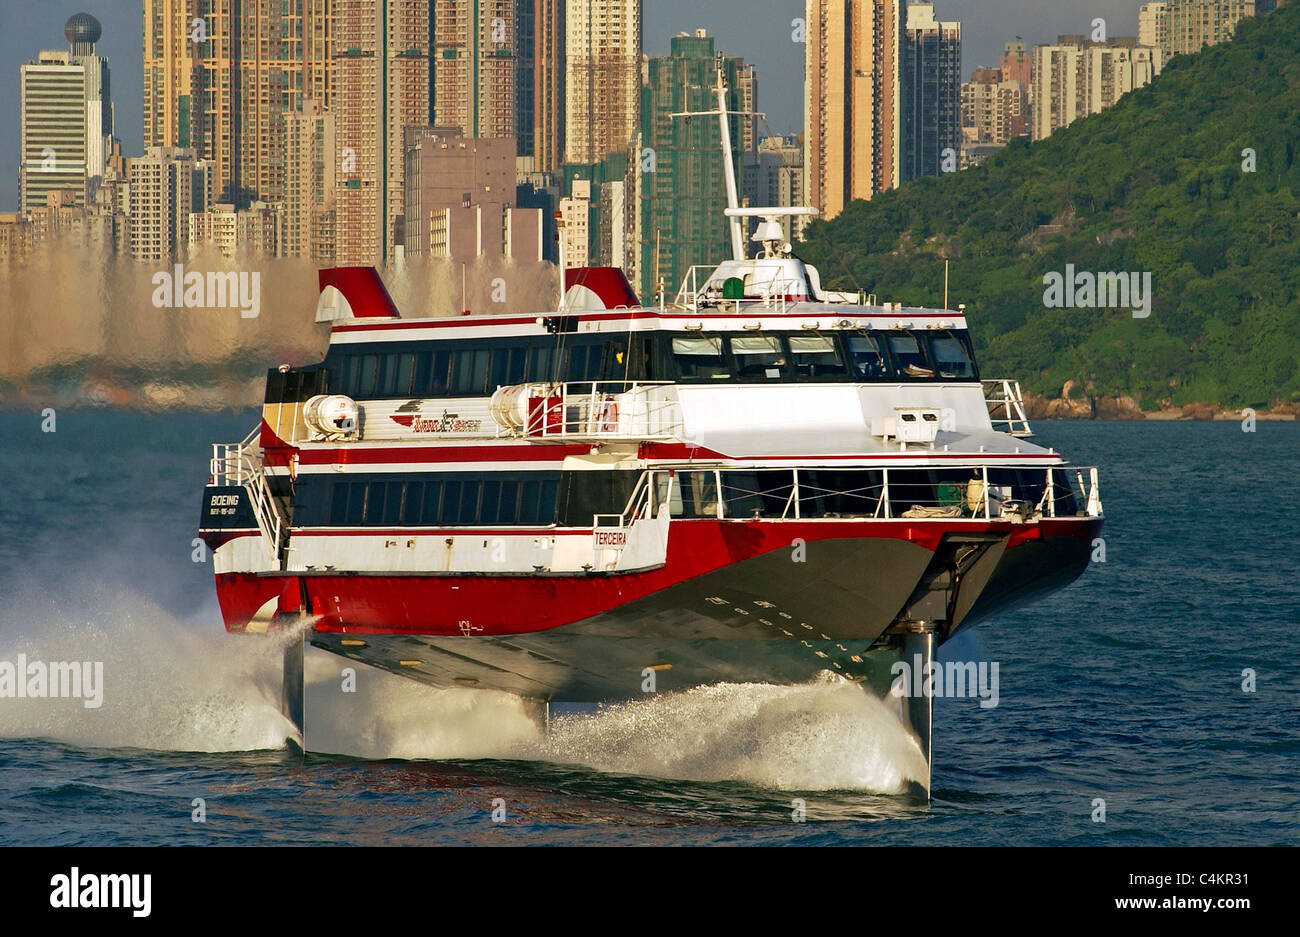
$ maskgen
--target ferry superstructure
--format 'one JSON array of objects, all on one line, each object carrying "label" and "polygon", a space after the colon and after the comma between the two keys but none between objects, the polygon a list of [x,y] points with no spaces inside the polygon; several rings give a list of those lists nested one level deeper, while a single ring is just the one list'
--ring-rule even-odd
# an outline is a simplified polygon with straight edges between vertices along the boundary
[{"label": "ferry superstructure", "polygon": [[[1084,572],[1103,520],[1097,473],[1032,442],[1015,382],[981,380],[964,310],[909,308],[822,289],[818,272],[792,256],[778,216],[804,210],[736,208],[732,181],[733,258],[692,273],[674,299],[643,306],[617,268],[567,269],[561,309],[533,314],[403,318],[372,268],[322,269],[317,317],[333,324],[323,361],[270,370],[261,423],[242,443],[215,446],[200,533],[212,549],[219,601],[228,631],[260,634],[308,619],[306,637],[286,654],[286,709],[301,726],[301,643],[435,686],[506,690],[534,702],[639,699],[649,683],[658,692],[717,682],[803,682],[826,670],[888,700],[896,662],[932,659],[936,647],[960,629],[1063,587]],[[929,761],[931,698],[913,695],[897,706]],[[739,223],[759,215],[757,256],[745,256]]]}]

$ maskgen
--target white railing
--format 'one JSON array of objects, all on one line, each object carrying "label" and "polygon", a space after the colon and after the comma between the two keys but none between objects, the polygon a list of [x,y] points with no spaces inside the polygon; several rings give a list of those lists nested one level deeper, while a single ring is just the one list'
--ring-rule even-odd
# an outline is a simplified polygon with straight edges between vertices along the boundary
[{"label": "white railing", "polygon": [[259,448],[254,441],[260,432],[260,427],[251,432],[242,442],[234,444],[214,444],[210,467],[211,485],[241,486],[247,491],[259,529],[273,561],[278,564],[285,525],[273,499],[260,456]]},{"label": "white railing", "polygon": [[[744,286],[747,296],[741,299],[725,299],[720,288],[716,286],[710,289],[709,284],[718,267],[708,265],[693,265],[688,270],[674,301],[675,306],[697,312],[701,305],[713,305],[724,311],[740,311],[743,307],[759,305],[781,312],[786,311],[789,291],[784,287],[793,282],[787,271],[779,266],[773,270],[773,275],[766,284],[760,285],[752,281]],[[704,284],[699,286],[701,271],[703,271]],[[801,289],[806,289],[805,285],[796,283]]]},{"label": "white railing", "polygon": [[672,440],[680,437],[683,431],[683,419],[674,384],[657,382],[568,382],[551,385],[526,401],[527,417],[516,427],[498,426],[497,436],[512,436],[536,439],[574,440],[598,439],[617,440]]},{"label": "white railing", "polygon": [[990,420],[994,428],[1017,437],[1030,437],[1034,435],[1028,423],[1019,382],[1005,379],[982,380]]},{"label": "white railing", "polygon": [[[949,480],[932,483],[918,480],[918,470],[910,468],[894,469],[886,467],[869,469],[873,479],[861,479],[861,486],[840,490],[817,487],[808,475],[817,469],[760,469],[756,471],[788,476],[775,485],[752,490],[729,483],[727,468],[680,467],[676,471],[696,476],[711,476],[706,490],[712,492],[706,513],[690,515],[745,520],[837,518],[842,519],[935,519],[1034,522],[1042,518],[1103,516],[1097,468],[1059,465],[1037,469],[1014,467],[1022,476],[1010,486],[991,474],[1004,466],[977,465],[950,475]],[[609,515],[620,523],[623,515]]]}]

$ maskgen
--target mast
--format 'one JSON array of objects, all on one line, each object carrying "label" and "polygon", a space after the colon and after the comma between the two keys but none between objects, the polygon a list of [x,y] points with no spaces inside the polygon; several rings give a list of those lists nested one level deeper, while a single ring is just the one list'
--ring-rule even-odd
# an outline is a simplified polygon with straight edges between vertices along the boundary
[{"label": "mast", "polygon": [[[728,208],[738,210],[739,204],[729,126],[729,113],[727,109],[725,75],[722,55],[718,54],[715,61],[717,102],[720,130],[724,159],[724,170],[727,190]],[[733,258],[738,261],[746,258],[741,221],[738,216],[728,215]]]}]

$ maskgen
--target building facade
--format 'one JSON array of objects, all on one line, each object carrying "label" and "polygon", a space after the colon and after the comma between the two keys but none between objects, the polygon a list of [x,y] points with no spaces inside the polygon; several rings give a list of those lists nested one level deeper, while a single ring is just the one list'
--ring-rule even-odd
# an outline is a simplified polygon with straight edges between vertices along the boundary
[{"label": "building facade", "polygon": [[941,22],[935,18],[934,4],[929,3],[909,3],[907,13],[900,72],[901,117],[900,182],[924,176],[934,176],[957,169],[962,141],[961,94],[961,23]]},{"label": "building facade", "polygon": [[[430,10],[433,40],[431,64],[431,111],[434,124],[441,127],[457,127],[468,137],[493,138],[516,137],[517,102],[516,97],[517,64],[521,50],[520,13],[532,13],[532,4],[526,0],[522,6],[513,0],[479,0],[471,4],[462,0],[431,0]],[[524,27],[532,31],[531,17],[524,17]]]},{"label": "building facade", "polygon": [[429,123],[429,5],[415,0],[336,0],[333,19],[336,102],[334,108],[337,151],[335,185],[336,210],[334,235],[336,262],[345,265],[380,265],[404,251],[404,127]]},{"label": "building facade", "polygon": [[641,97],[641,59],[642,37],[641,0],[567,0],[565,14],[566,54],[564,80],[565,109],[564,162],[586,164],[598,162],[611,152],[624,150],[638,129]]},{"label": "building facade", "polygon": [[820,210],[823,218],[834,218],[853,198],[867,199],[898,184],[901,166],[900,76],[904,21],[903,0],[808,0],[806,12],[805,75],[805,163],[809,203]]},{"label": "building facade", "polygon": [[1034,139],[1046,139],[1053,132],[1081,117],[1100,112],[1113,104],[1126,93],[1150,83],[1161,70],[1164,60],[1162,50],[1137,45],[1135,38],[1117,38],[1102,42],[1087,41],[1081,36],[1060,36],[1056,44],[1036,46],[1034,50],[1034,77],[1032,133]]}]

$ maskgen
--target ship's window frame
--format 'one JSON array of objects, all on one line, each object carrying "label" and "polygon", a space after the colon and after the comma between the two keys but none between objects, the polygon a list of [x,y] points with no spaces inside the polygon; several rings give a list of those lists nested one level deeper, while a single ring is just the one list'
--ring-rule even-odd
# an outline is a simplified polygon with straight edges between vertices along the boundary
[{"label": "ship's window frame", "polygon": [[750,378],[763,382],[769,381],[786,382],[791,374],[788,363],[789,358],[785,343],[778,333],[756,332],[729,333],[727,337],[727,347],[735,367],[735,373],[738,380],[745,383]]},{"label": "ship's window frame", "polygon": [[[675,369],[677,381],[683,383],[715,383],[734,380],[735,368],[724,341],[725,333],[713,333],[705,334],[696,332],[674,333],[668,335],[667,347]],[[695,373],[687,373],[683,368],[684,359],[707,358],[713,360],[712,364],[692,364],[692,368],[709,369]],[[693,348],[711,348],[714,354],[702,355],[689,351]]]},{"label": "ship's window frame", "polygon": [[[973,351],[968,332],[964,330],[940,329],[924,333],[928,357],[934,367],[936,378],[944,381],[975,382],[979,380],[979,370]],[[956,344],[961,350],[970,372],[969,375],[953,375],[945,374],[940,367],[940,360],[936,349],[938,343],[946,340]]]},{"label": "ship's window frame", "polygon": [[[815,330],[808,330],[801,333],[786,334],[785,342],[789,352],[789,373],[796,382],[850,382],[854,379],[845,350],[836,334]],[[825,346],[829,346],[830,353],[834,356],[834,364],[808,361],[801,363],[800,356],[826,355]],[[797,345],[802,342],[824,342],[823,351],[798,350]]]},{"label": "ship's window frame", "polygon": [[[937,368],[930,356],[928,345],[923,334],[915,330],[905,329],[894,329],[882,333],[897,375],[899,379],[906,382],[919,381],[931,381],[938,378]],[[897,344],[905,341],[913,343],[914,350],[900,350]]]},{"label": "ship's window frame", "polygon": [[[866,382],[885,382],[897,380],[897,373],[886,342],[882,341],[882,334],[879,330],[857,329],[845,333],[844,338],[849,364],[857,375]],[[854,339],[863,339],[869,344],[877,359],[877,364],[871,368],[865,367],[859,352],[854,350]]]}]

